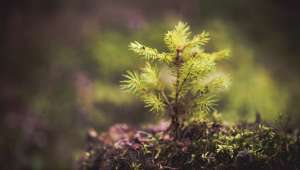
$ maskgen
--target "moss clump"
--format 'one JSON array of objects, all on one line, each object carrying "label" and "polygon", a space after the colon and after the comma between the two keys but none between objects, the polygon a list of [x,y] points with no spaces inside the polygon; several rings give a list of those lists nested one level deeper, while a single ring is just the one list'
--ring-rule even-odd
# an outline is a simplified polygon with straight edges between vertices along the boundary
[{"label": "moss clump", "polygon": [[199,122],[195,123],[191,123],[181,128],[180,137],[176,140],[163,128],[156,126],[139,131],[135,129],[132,129],[125,125],[118,125],[114,126],[107,132],[97,135],[90,136],[87,149],[80,162],[80,169],[89,170],[116,170],[137,169],[142,170],[151,169],[155,170],[160,169],[196,169],[243,170],[247,169],[266,170],[295,170],[300,168],[300,143],[299,136],[294,134],[287,134],[273,128],[259,124],[248,126],[239,126],[229,127],[218,123]]}]

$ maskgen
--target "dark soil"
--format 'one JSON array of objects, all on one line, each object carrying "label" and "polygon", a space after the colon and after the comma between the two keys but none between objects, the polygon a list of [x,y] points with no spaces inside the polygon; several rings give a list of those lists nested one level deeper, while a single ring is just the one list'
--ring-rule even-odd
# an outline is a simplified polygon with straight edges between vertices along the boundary
[{"label": "dark soil", "polygon": [[153,170],[164,169],[179,170],[200,170],[204,169],[223,170],[300,170],[300,139],[298,133],[287,133],[264,125],[258,124],[230,127],[219,123],[205,122],[190,123],[181,128],[179,137],[176,139],[167,131],[168,123],[163,121],[161,124],[140,130],[132,128],[125,124],[118,124],[113,126],[106,132],[99,134],[94,130],[89,131],[87,139],[87,148],[79,162],[81,170]]}]

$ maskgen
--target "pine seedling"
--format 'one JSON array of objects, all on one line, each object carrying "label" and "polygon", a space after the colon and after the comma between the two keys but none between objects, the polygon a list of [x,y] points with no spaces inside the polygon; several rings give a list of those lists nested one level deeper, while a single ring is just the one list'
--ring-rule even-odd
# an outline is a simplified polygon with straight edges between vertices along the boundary
[{"label": "pine seedling", "polygon": [[[165,43],[169,51],[161,52],[154,48],[148,47],[136,41],[131,43],[128,48],[142,57],[146,60],[145,66],[138,72],[133,72],[129,71],[123,76],[127,79],[121,81],[121,88],[134,94],[141,98],[149,110],[154,112],[167,114],[171,119],[171,124],[170,129],[176,131],[189,116],[200,114],[208,114],[215,111],[216,99],[217,93],[228,87],[229,83],[227,75],[217,73],[216,66],[216,62],[229,56],[229,50],[224,50],[210,53],[205,51],[204,47],[210,39],[209,32],[203,32],[192,37],[189,26],[185,23],[179,22],[173,30],[167,32],[164,37]],[[158,66],[167,66],[169,73],[168,77],[172,81],[164,81],[161,75],[162,71]]]}]

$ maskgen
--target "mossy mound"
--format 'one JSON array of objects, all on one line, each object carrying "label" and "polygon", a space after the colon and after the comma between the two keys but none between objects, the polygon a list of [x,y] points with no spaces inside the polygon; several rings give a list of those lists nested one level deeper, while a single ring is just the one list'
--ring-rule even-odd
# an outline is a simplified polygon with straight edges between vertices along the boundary
[{"label": "mossy mound", "polygon": [[300,139],[298,134],[288,134],[274,128],[259,124],[229,127],[218,123],[206,122],[189,123],[180,129],[180,136],[176,139],[168,132],[166,124],[162,124],[141,130],[131,128],[124,124],[119,124],[112,127],[106,132],[98,135],[96,131],[90,131],[88,137],[88,145],[85,153],[80,161],[80,169],[97,170],[125,170],[129,169],[138,170],[153,170],[164,169],[181,170],[204,169],[227,170],[293,170],[300,169]]}]

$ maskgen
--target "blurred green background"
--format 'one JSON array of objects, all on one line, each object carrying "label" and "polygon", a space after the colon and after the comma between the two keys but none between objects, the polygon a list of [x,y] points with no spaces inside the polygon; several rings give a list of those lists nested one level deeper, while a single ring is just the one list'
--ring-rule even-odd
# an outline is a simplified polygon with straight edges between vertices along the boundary
[{"label": "blurred green background", "polygon": [[265,121],[275,122],[283,117],[289,120],[289,128],[298,128],[300,121],[299,109],[300,91],[300,66],[300,25],[299,21],[300,10],[298,1],[255,0],[251,1],[241,0],[218,1],[214,0],[166,0],[162,1],[130,0],[93,0],[89,1],[79,0],[31,0],[25,1],[6,0],[1,4],[0,37],[0,52],[1,56],[0,69],[0,98],[1,104],[0,135],[0,169],[6,170],[23,169],[74,169],[84,145],[87,129],[92,128],[102,131],[114,123],[125,122],[135,126],[156,121],[155,116],[148,112],[136,98],[119,90],[119,82],[127,69],[138,69],[142,62],[139,57],[128,51],[128,44],[134,40],[164,50],[163,34],[180,20],[188,22],[195,33],[204,30],[211,32],[212,38],[207,50],[230,48],[232,52],[231,59],[222,63],[222,70],[229,73],[233,81],[231,89],[221,96],[218,108],[227,122],[254,121],[257,111]]}]

